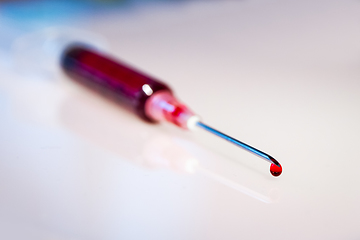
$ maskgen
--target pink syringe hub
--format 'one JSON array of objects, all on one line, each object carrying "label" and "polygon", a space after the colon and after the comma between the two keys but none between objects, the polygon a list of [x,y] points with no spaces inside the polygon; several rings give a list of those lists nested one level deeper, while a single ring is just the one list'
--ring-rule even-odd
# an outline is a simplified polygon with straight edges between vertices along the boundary
[{"label": "pink syringe hub", "polygon": [[155,93],[146,101],[145,106],[145,112],[147,116],[155,121],[167,121],[172,123],[184,129],[193,130],[196,126],[197,122],[201,119],[195,114],[186,106],[178,101],[171,92],[165,90],[163,91],[159,91]]}]

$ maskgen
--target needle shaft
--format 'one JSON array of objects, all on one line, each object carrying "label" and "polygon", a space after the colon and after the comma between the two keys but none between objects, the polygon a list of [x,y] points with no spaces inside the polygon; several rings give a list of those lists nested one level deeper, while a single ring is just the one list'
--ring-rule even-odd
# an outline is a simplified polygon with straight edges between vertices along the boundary
[{"label": "needle shaft", "polygon": [[213,128],[212,128],[205,124],[201,122],[198,122],[197,125],[202,128],[226,140],[236,145],[241,147],[246,150],[252,153],[257,155],[265,160],[278,166],[280,166],[279,164],[274,158],[267,154],[247,144],[229,136]]}]

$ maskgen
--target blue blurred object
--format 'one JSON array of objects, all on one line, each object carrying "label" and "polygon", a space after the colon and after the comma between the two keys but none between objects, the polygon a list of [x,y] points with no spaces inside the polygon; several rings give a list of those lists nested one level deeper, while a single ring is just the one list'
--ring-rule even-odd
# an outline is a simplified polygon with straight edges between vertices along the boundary
[{"label": "blue blurred object", "polygon": [[117,10],[127,8],[136,5],[144,5],[153,3],[178,2],[182,2],[185,0],[40,0],[16,1],[17,0],[0,3],[0,16],[14,20],[29,23],[33,21],[40,23],[51,25],[51,22],[66,21],[67,18],[72,17],[95,13],[101,11]]},{"label": "blue blurred object", "polygon": [[35,20],[41,21],[44,20],[49,21],[53,20],[62,19],[72,15],[86,12],[93,11],[100,8],[114,7],[126,2],[126,0],[111,1],[107,1],[73,0],[34,0],[32,1],[14,1],[2,3],[2,6],[0,10],[1,15],[9,18],[18,20],[22,21]]}]

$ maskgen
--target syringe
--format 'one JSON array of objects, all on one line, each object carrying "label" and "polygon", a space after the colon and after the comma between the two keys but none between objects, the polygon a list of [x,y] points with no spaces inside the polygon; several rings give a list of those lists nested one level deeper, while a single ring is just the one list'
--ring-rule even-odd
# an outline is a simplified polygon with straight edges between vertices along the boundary
[{"label": "syringe", "polygon": [[174,96],[172,91],[167,85],[128,66],[120,61],[116,61],[100,52],[81,44],[73,44],[66,48],[61,59],[61,64],[64,71],[73,79],[87,86],[100,92],[131,109],[140,117],[145,120],[151,122],[168,121],[184,129],[192,130],[199,127],[208,131],[258,156],[271,163],[270,171],[273,176],[279,176],[282,172],[282,168],[278,161],[269,155],[247,144],[229,136],[212,128],[200,121],[200,117],[194,113],[186,106],[178,101]]}]

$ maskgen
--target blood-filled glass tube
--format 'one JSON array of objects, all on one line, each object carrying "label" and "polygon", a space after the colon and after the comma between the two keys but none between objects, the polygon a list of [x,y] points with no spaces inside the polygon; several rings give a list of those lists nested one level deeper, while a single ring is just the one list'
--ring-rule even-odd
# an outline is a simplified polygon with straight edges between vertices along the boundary
[{"label": "blood-filled glass tube", "polygon": [[272,163],[270,171],[273,176],[279,176],[282,171],[281,165],[273,158],[267,154],[242,142],[212,128],[201,122],[199,117],[193,113],[190,109],[176,99],[171,90],[167,85],[134,69],[119,61],[116,61],[111,58],[83,45],[71,45],[64,52],[61,59],[61,64],[64,71],[73,79],[119,102],[135,111],[136,114],[145,120],[154,122],[159,121],[168,121],[182,128],[193,130],[198,126],[243,148],[248,151],[254,153]]},{"label": "blood-filled glass tube", "polygon": [[73,79],[132,109],[137,115],[146,120],[154,122],[163,120],[171,122],[182,128],[189,129],[194,128],[199,119],[196,115],[174,97],[170,88],[165,84],[139,71],[134,69],[123,63],[83,45],[70,45],[64,52],[61,59],[61,64],[64,71]]}]

